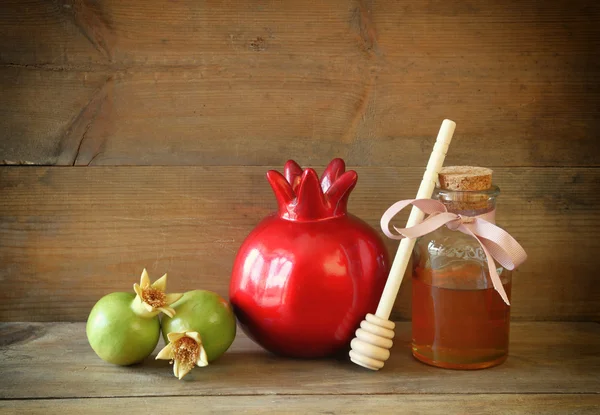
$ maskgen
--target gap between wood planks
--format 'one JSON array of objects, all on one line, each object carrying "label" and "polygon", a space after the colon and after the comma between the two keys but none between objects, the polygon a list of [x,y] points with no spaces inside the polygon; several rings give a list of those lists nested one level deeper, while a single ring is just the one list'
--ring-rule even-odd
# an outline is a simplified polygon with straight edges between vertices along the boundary
[{"label": "gap between wood planks", "polygon": [[[0,64],[0,68],[12,68],[30,70],[37,70],[53,72],[108,72],[112,74],[119,75],[142,73],[151,73],[159,71],[170,72],[174,70],[194,70],[198,69],[209,68],[211,65],[203,64],[158,64],[154,63],[126,65],[117,63],[107,64],[96,63],[87,65],[77,64],[67,65],[45,64],[28,64],[8,63],[4,62]],[[376,64],[369,64],[368,68],[374,71],[382,68]]]},{"label": "gap between wood planks", "polygon": [[[79,168],[84,167],[107,168],[147,168],[151,167],[170,168],[180,168],[182,167],[219,169],[240,168],[265,169],[265,173],[268,169],[283,170],[283,164],[279,165],[256,165],[234,164],[213,165],[211,164],[102,164],[72,165],[44,164],[23,160],[5,160],[0,160],[0,168],[7,167],[50,167],[63,168],[74,167]],[[600,165],[580,165],[576,164],[570,165],[517,165],[513,166],[499,165],[490,165],[486,164],[486,167],[492,169],[517,169],[521,168],[532,169],[599,169]],[[350,170],[356,168],[399,169],[419,169],[419,166],[406,166],[388,165],[384,166],[371,164],[353,164],[347,163],[345,169]],[[304,168],[314,168],[318,172],[326,167],[326,164],[312,165],[299,164]],[[90,161],[90,162],[101,153],[98,153]]]},{"label": "gap between wood planks", "polygon": [[216,393],[197,394],[133,395],[97,396],[88,397],[84,396],[48,397],[23,397],[12,398],[0,397],[0,401],[22,401],[67,400],[92,399],[126,399],[161,398],[226,397],[244,397],[248,398],[265,397],[327,397],[331,396],[350,397],[367,397],[390,396],[402,397],[405,396],[477,396],[482,395],[507,396],[600,396],[600,391],[596,393],[586,392],[557,392],[549,393],[529,392],[525,391],[523,392],[514,392],[510,393],[506,392],[497,393],[491,392],[467,392],[463,393],[457,392],[432,393],[398,392],[366,393],[361,394],[355,393],[308,393],[304,394],[290,393],[239,394],[229,393],[225,395]]}]

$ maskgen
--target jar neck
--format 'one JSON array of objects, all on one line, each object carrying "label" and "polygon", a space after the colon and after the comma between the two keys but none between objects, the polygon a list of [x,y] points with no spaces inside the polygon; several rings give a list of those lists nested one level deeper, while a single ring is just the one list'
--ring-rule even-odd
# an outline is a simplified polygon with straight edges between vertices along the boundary
[{"label": "jar neck", "polygon": [[496,208],[496,200],[500,193],[500,189],[497,186],[493,186],[487,190],[477,191],[460,191],[448,190],[436,188],[433,197],[443,203],[450,212],[466,216],[472,217],[485,215],[486,218],[493,218],[493,214]]}]

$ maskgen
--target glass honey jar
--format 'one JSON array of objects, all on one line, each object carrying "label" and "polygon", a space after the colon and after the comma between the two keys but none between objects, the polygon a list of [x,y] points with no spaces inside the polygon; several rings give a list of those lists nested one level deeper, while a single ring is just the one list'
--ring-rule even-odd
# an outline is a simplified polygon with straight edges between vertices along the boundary
[{"label": "glass honey jar", "polygon": [[[508,355],[509,341],[510,307],[493,287],[485,252],[477,239],[470,235],[443,226],[417,240],[413,253],[412,264],[412,352],[415,358],[430,365],[452,369],[480,369],[495,366],[505,361]],[[443,169],[439,176],[440,180],[433,197],[444,204],[448,211],[460,215],[463,220],[477,217],[493,223],[497,197],[501,192],[491,181],[492,171],[484,168],[455,166]],[[496,270],[509,300],[511,293],[511,271],[496,264]]]}]

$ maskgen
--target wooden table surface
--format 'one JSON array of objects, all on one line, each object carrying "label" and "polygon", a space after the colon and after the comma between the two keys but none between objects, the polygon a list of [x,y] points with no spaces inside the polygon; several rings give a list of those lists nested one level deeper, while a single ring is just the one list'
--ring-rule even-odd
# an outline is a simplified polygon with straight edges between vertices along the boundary
[{"label": "wooden table surface", "polygon": [[281,358],[267,353],[252,342],[240,331],[232,347],[222,358],[205,368],[196,368],[181,381],[176,379],[168,362],[149,359],[139,365],[120,367],[104,363],[93,353],[85,338],[85,323],[0,323],[0,413],[160,413],[170,410],[180,413],[361,413],[506,414],[525,413],[598,414],[600,406],[600,323],[514,322],[511,326],[511,348],[509,360],[497,367],[478,371],[460,371],[439,369],[422,364],[410,356],[410,323],[399,323],[391,358],[382,371],[372,372],[357,366],[344,359],[302,360]]}]

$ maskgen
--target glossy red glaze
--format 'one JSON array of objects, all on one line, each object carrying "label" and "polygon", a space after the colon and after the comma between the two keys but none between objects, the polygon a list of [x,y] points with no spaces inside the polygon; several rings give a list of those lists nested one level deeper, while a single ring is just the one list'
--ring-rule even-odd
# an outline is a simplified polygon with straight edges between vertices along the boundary
[{"label": "glossy red glaze", "polygon": [[386,281],[389,268],[389,259],[383,242],[374,229],[358,218],[346,212],[347,199],[357,180],[355,171],[344,172],[344,161],[336,159],[329,164],[320,181],[313,169],[302,170],[294,161],[288,161],[283,176],[275,171],[268,171],[267,176],[278,200],[279,210],[261,221],[244,241],[235,260],[230,286],[230,300],[243,330],[260,345],[277,354],[296,357],[325,357],[348,348],[355,331],[367,313],[374,312]]}]

